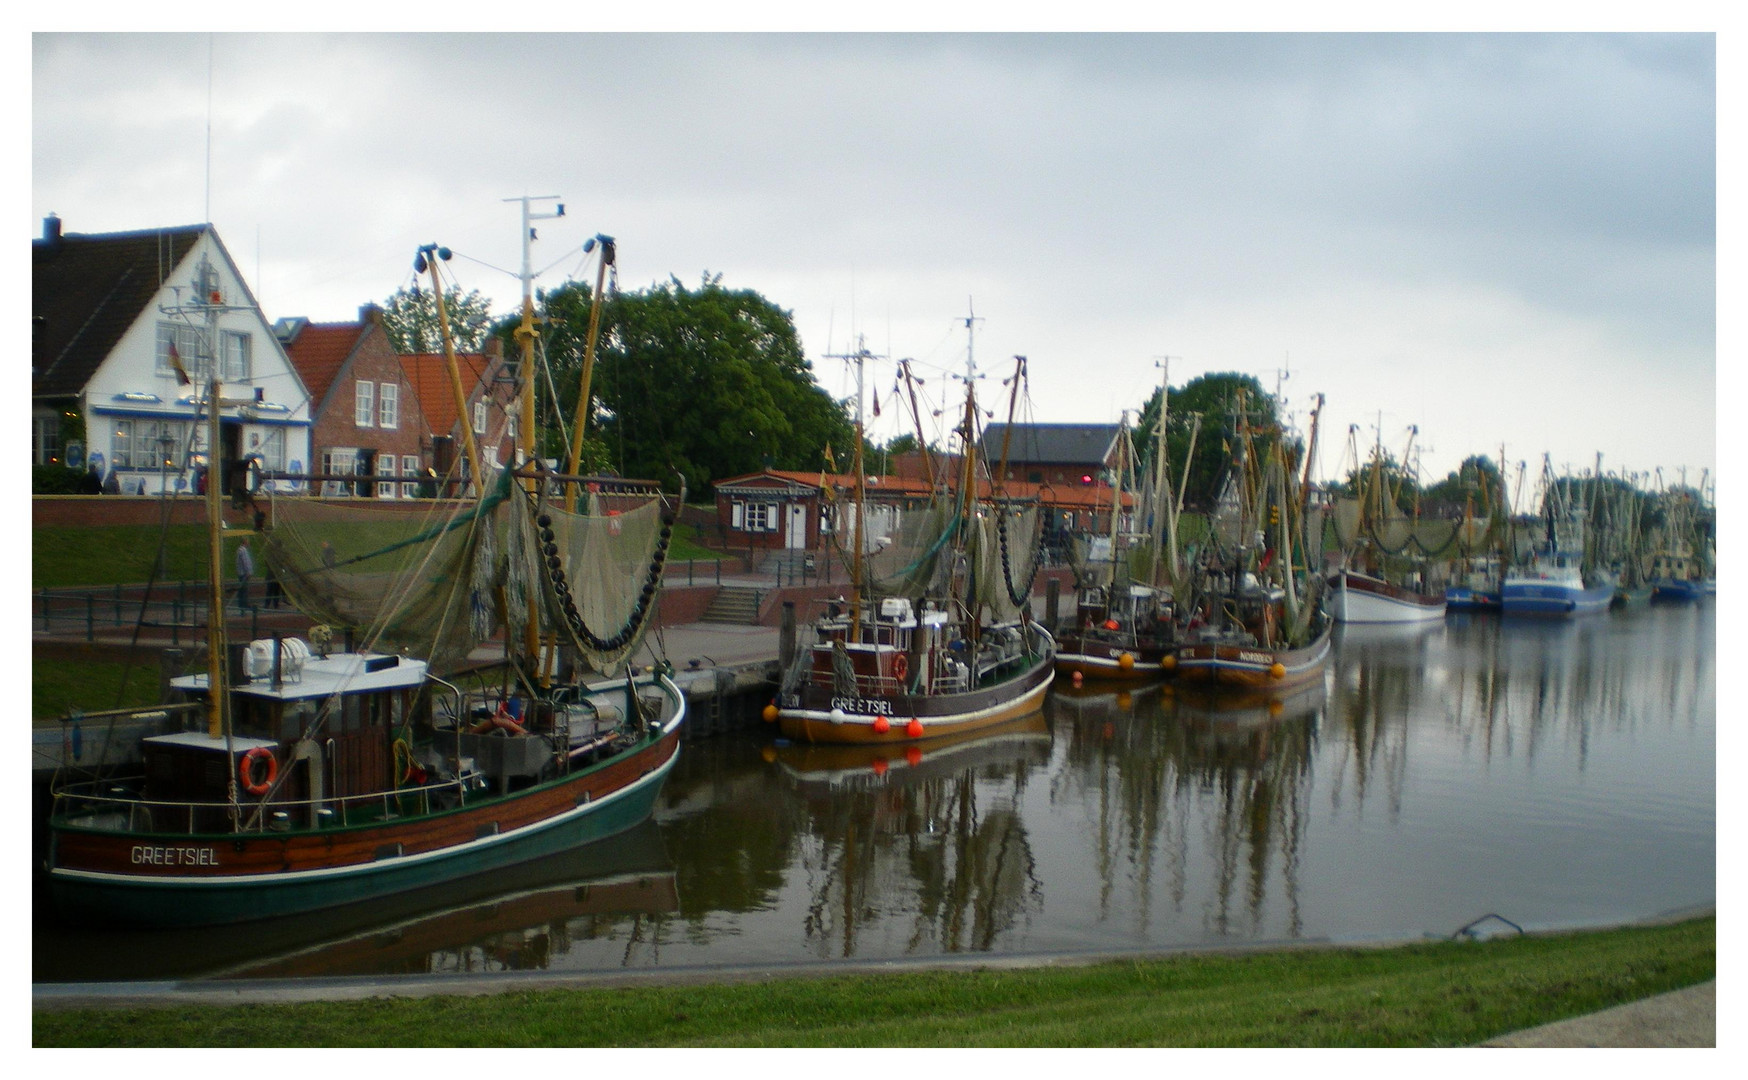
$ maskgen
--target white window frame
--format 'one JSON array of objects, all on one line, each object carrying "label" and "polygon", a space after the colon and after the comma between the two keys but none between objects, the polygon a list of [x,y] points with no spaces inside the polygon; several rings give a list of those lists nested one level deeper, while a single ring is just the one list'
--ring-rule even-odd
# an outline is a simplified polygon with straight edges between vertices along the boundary
[{"label": "white window frame", "polygon": [[472,420],[473,430],[476,435],[484,435],[486,431],[487,407],[485,400],[474,401]]},{"label": "white window frame", "polygon": [[398,395],[399,385],[393,382],[383,381],[378,390],[378,425],[384,429],[398,429]]},{"label": "white window frame", "polygon": [[[397,457],[393,452],[380,452],[376,459],[376,476],[382,478],[398,478]],[[377,498],[392,499],[397,497],[400,485],[395,482],[381,482],[376,485]]]},{"label": "white window frame", "polygon": [[211,369],[210,357],[206,356],[206,343],[199,327],[175,321],[158,321],[156,325],[155,348],[155,373],[161,376],[175,378],[175,370],[169,361],[169,343],[175,341],[179,362],[193,381],[206,382]]},{"label": "white window frame", "polygon": [[420,459],[418,455],[401,455],[401,473],[403,480],[401,486],[401,497],[409,499],[417,497],[418,482],[405,482],[405,478],[411,477],[416,478],[420,475]]},{"label": "white window frame", "polygon": [[134,467],[132,459],[132,449],[134,441],[134,421],[127,419],[116,419],[111,434],[110,457],[110,467],[119,470],[130,470]]},{"label": "white window frame", "polygon": [[749,502],[746,506],[744,532],[775,532],[779,526],[778,504],[774,502]]},{"label": "white window frame", "polygon": [[[325,474],[355,474],[357,462],[357,448],[344,447],[325,448],[321,453],[321,472]],[[343,481],[329,479],[322,482],[322,495],[327,496],[341,496],[347,494],[349,485]]]},{"label": "white window frame", "polygon": [[264,432],[259,450],[262,459],[263,467],[270,472],[285,472],[287,467],[287,431],[283,428],[275,428]]},{"label": "white window frame", "polygon": [[375,426],[375,382],[360,379],[355,384],[355,427],[370,428]]},{"label": "white window frame", "polygon": [[249,334],[235,331],[223,331],[221,344],[223,359],[223,382],[249,382],[252,377],[252,340]]},{"label": "white window frame", "polygon": [[32,417],[32,439],[33,465],[47,465],[60,462],[62,455],[60,436],[60,415],[38,415]]}]

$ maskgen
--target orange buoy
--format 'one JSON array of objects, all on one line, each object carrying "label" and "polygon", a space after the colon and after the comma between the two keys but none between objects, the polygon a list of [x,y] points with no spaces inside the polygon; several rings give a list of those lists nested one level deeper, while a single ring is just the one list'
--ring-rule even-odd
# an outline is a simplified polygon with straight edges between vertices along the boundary
[{"label": "orange buoy", "polygon": [[1116,631],[1120,629],[1120,623],[1114,619],[1107,619],[1103,624],[1104,628],[1109,631]]},{"label": "orange buoy", "polygon": [[906,735],[911,738],[920,738],[924,732],[924,727],[920,719],[913,718],[906,724]]},{"label": "orange buoy", "polygon": [[[277,775],[278,768],[276,757],[265,747],[258,746],[252,748],[242,755],[239,764],[239,776],[243,789],[251,795],[261,795],[268,791]],[[267,763],[264,778],[257,781],[254,777],[254,764],[263,760]]]},{"label": "orange buoy", "polygon": [[1118,666],[1121,670],[1128,671],[1132,669],[1135,663],[1135,659],[1134,655],[1128,652],[1123,652],[1118,658]]},{"label": "orange buoy", "polygon": [[1279,662],[1275,662],[1269,669],[1269,673],[1272,678],[1277,679],[1283,678],[1286,673],[1284,665]]},{"label": "orange buoy", "polygon": [[1177,658],[1174,652],[1165,656],[1161,662],[1162,668],[1167,671],[1174,671],[1177,665]]},{"label": "orange buoy", "polygon": [[1071,681],[1073,686],[1078,688],[1083,684],[1083,674],[1078,670],[1072,671]]},{"label": "orange buoy", "polygon": [[872,730],[877,734],[886,734],[890,729],[890,722],[883,714],[875,718],[872,724]]},{"label": "orange buoy", "polygon": [[773,702],[766,705],[762,711],[763,720],[768,723],[774,722],[778,719],[779,713],[779,709]]}]

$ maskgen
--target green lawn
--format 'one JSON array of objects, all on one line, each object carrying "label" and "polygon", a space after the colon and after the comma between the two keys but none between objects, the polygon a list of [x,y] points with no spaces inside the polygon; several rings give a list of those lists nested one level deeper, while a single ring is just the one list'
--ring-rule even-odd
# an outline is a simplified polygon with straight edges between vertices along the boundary
[{"label": "green lawn", "polygon": [[494,997],[459,996],[319,1003],[34,1011],[35,1046],[516,1046],[758,1046],[1248,1046],[1252,1047],[1459,1046],[1715,978],[1715,920],[1709,917],[1667,926],[1374,949],[1311,949],[1237,955],[1211,954],[1066,967],[989,971],[938,971],[855,977],[795,977],[729,984],[505,993]]},{"label": "green lawn", "polygon": [[51,719],[67,716],[73,708],[88,712],[155,705],[160,702],[159,671],[155,665],[136,663],[130,667],[122,662],[97,658],[73,660],[36,657],[32,665],[31,715],[33,719]]}]

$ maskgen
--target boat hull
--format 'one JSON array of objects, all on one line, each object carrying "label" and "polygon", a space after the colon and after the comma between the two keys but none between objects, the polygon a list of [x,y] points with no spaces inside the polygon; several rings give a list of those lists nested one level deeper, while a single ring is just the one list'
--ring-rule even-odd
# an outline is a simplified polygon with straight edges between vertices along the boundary
[{"label": "boat hull", "polygon": [[1502,610],[1505,615],[1551,618],[1569,618],[1605,612],[1609,607],[1615,592],[1613,585],[1585,586],[1558,582],[1533,580],[1521,582],[1507,580],[1502,589]]},{"label": "boat hull", "polygon": [[1140,644],[1130,647],[1088,639],[1077,633],[1067,633],[1058,636],[1058,642],[1055,667],[1058,675],[1071,676],[1078,673],[1085,679],[1109,681],[1135,682],[1155,679],[1170,675],[1175,667],[1176,646],[1160,644]]},{"label": "boat hull", "polygon": [[626,831],[647,818],[678,753],[684,698],[668,683],[680,706],[668,723],[639,748],[550,782],[450,810],[319,830],[208,834],[127,831],[50,823],[49,887],[51,900],[66,913],[128,925],[155,927],[214,925],[291,915],[394,895],[547,856]]},{"label": "boat hull", "polygon": [[1446,589],[1446,612],[1498,613],[1502,606],[1501,595],[1497,592],[1454,586]]},{"label": "boat hull", "polygon": [[[838,697],[828,688],[808,683],[779,705],[776,721],[783,737],[806,742],[867,744],[912,742],[991,727],[1038,709],[1055,675],[1053,641],[1037,627],[1044,644],[1041,654],[1022,670],[997,684],[959,693],[920,695],[895,693],[879,698]],[[921,734],[909,733],[912,719],[921,726]],[[884,718],[886,731],[877,731],[877,721]]]},{"label": "boat hull", "polygon": [[1217,688],[1248,691],[1283,690],[1303,685],[1322,677],[1331,648],[1331,630],[1326,626],[1318,637],[1304,647],[1296,649],[1273,649],[1256,646],[1218,643],[1185,643],[1178,648],[1176,678],[1179,685],[1208,689]]},{"label": "boat hull", "polygon": [[1664,579],[1653,583],[1652,599],[1662,602],[1684,603],[1697,601],[1706,594],[1705,584],[1699,581],[1683,579]]},{"label": "boat hull", "polygon": [[1444,617],[1447,604],[1445,595],[1429,596],[1396,586],[1367,575],[1342,570],[1330,578],[1328,597],[1328,609],[1334,621],[1346,623],[1406,623],[1435,621]]}]

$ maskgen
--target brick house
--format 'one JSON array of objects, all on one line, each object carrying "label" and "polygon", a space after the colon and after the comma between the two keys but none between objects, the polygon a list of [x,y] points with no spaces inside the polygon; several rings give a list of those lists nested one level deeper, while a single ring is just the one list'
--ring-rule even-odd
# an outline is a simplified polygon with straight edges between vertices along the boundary
[{"label": "brick house", "polygon": [[355,322],[313,323],[301,318],[281,319],[273,329],[312,396],[314,420],[311,436],[312,473],[357,475],[375,479],[353,483],[330,479],[321,480],[317,489],[322,494],[385,498],[411,498],[419,494],[419,482],[433,462],[433,443],[420,400],[382,324],[382,309],[366,304]]}]

